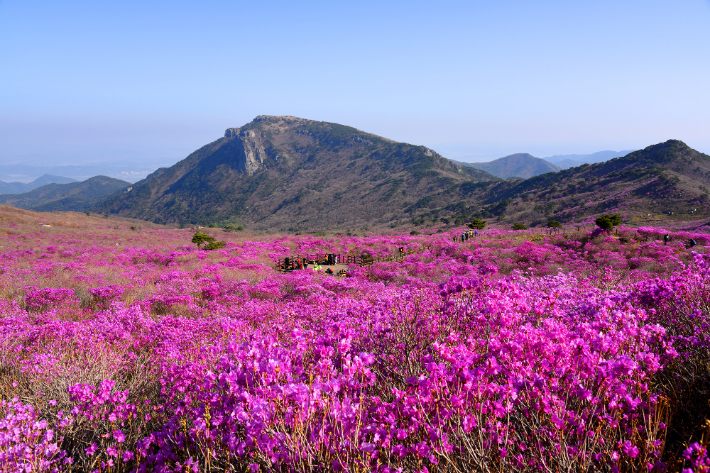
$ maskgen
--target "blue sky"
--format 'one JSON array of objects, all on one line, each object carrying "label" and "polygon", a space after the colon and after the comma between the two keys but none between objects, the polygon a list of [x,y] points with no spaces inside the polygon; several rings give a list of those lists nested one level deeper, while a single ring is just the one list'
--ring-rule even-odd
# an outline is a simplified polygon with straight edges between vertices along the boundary
[{"label": "blue sky", "polygon": [[488,1],[399,2],[149,1],[72,1],[0,0],[0,163],[36,160],[66,164],[97,161],[173,162],[222,135],[224,128],[242,125],[260,114],[290,115],[345,124],[400,141],[426,145],[453,159],[486,160],[517,152],[529,152],[537,156],[639,148],[675,137],[710,155],[710,0]]}]

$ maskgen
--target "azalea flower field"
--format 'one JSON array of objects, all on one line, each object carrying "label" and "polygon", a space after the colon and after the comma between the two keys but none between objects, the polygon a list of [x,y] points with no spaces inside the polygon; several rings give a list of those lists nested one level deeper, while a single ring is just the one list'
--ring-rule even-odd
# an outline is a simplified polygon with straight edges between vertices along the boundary
[{"label": "azalea flower field", "polygon": [[[209,252],[190,243],[194,230],[142,229],[93,217],[76,224],[16,221],[8,217],[0,221],[0,471],[205,472],[239,471],[464,472],[709,471],[710,411],[710,272],[709,235],[647,227],[619,229],[613,233],[585,228],[557,231],[488,229],[466,242],[452,240],[466,228],[415,235],[322,236],[250,235],[205,229],[227,245]],[[368,255],[377,262],[369,266],[351,265],[344,278],[311,269],[279,272],[275,264],[287,256],[325,254]],[[394,259],[402,247],[406,257]],[[690,237],[699,245],[687,248]]]}]

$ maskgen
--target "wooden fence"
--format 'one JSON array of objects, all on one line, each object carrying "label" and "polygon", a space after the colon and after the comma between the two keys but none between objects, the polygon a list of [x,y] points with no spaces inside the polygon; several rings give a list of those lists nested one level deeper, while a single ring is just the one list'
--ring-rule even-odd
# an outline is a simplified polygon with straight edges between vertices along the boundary
[{"label": "wooden fence", "polygon": [[[328,255],[333,255],[333,264],[368,266],[377,262],[400,262],[408,255],[415,253],[414,251],[406,251],[395,255],[373,258],[368,255],[354,255],[338,253],[318,253],[290,256],[279,260],[276,265],[276,269],[284,270],[293,269],[293,263],[299,261],[310,265],[315,264],[323,266],[328,266]],[[286,262],[289,263],[287,268]]]}]

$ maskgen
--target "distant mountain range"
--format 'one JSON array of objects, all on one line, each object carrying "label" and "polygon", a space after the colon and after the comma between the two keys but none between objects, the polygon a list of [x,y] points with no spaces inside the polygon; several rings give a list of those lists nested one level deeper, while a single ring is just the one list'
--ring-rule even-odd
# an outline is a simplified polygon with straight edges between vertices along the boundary
[{"label": "distant mountain range", "polygon": [[104,176],[96,176],[81,182],[72,182],[63,184],[53,183],[47,184],[21,194],[8,194],[0,195],[0,204],[5,204],[24,209],[40,211],[86,211],[92,208],[111,195],[125,190],[131,183]]},{"label": "distant mountain range", "polygon": [[[66,176],[76,181],[82,181],[94,176],[103,175],[131,182],[135,182],[144,178],[159,167],[177,161],[177,159],[162,158],[140,162],[123,161],[83,164],[49,165],[39,164],[35,161],[23,163],[0,164],[0,182],[21,181],[25,182],[46,174],[54,176]],[[0,188],[0,193],[8,193],[10,192]]]},{"label": "distant mountain range", "polygon": [[[544,160],[521,152],[487,163],[456,163],[423,146],[400,143],[343,125],[285,116],[259,116],[243,127],[226,129],[224,136],[200,148],[175,165],[157,170],[136,184],[101,176],[75,183],[46,185],[26,193],[0,196],[0,202],[33,210],[85,210],[169,224],[188,225],[210,225],[243,224],[260,231],[311,231],[359,229],[420,225],[441,222],[460,225],[475,217],[503,223],[545,224],[549,220],[584,222],[601,213],[620,213],[627,222],[641,221],[650,215],[666,214],[665,218],[706,218],[710,216],[710,158],[675,139],[629,153],[608,151],[587,155],[554,156]],[[572,158],[599,162],[561,169]]]},{"label": "distant mountain range", "polygon": [[543,159],[554,164],[562,169],[567,169],[571,167],[577,167],[585,164],[590,164],[604,162],[614,158],[625,156],[634,150],[618,151],[607,150],[589,154],[554,155]]},{"label": "distant mountain range", "polygon": [[47,184],[53,183],[62,184],[76,182],[76,180],[68,177],[45,174],[42,176],[29,183],[15,182],[10,182],[8,183],[0,181],[0,194],[18,194],[27,192]]},{"label": "distant mountain range", "polygon": [[474,186],[464,184],[450,188],[443,192],[427,196],[406,209],[415,222],[435,221],[441,218],[461,222],[474,218],[495,219],[500,222],[519,222],[536,226],[552,219],[564,222],[580,222],[603,213],[619,213],[629,222],[644,220],[649,215],[665,214],[667,218],[708,218],[710,203],[710,157],[691,148],[681,141],[670,140],[602,163],[588,164],[523,180],[508,180]]},{"label": "distant mountain range", "polygon": [[495,176],[502,178],[510,178],[514,177],[521,178],[528,178],[546,173],[559,171],[561,168],[545,160],[538,158],[526,153],[518,153],[487,162],[468,163],[456,161],[460,165],[473,167],[487,172]]}]

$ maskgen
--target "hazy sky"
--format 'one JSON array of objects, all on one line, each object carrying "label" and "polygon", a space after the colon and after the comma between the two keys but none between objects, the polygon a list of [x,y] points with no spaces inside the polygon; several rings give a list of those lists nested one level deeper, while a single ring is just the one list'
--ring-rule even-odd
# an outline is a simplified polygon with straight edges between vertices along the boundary
[{"label": "hazy sky", "polygon": [[226,127],[241,126],[260,114],[290,115],[345,124],[400,141],[426,145],[451,158],[490,159],[517,152],[529,152],[537,156],[639,148],[675,137],[700,150],[710,154],[710,0],[489,1],[304,1],[72,1],[0,0],[0,163],[41,160],[67,164],[99,160],[154,162],[181,159],[197,148],[220,137]]}]

